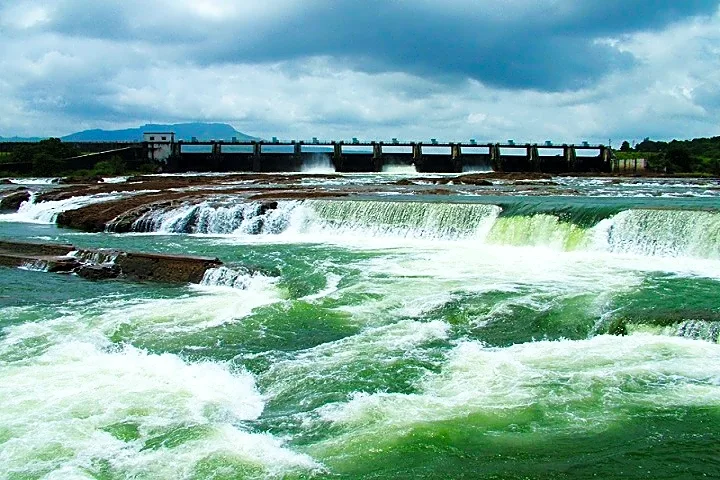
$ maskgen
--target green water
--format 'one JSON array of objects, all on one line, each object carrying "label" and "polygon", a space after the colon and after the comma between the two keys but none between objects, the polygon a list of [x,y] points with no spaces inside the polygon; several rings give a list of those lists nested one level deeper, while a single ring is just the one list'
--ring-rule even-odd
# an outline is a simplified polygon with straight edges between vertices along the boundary
[{"label": "green water", "polygon": [[207,285],[169,286],[118,281],[90,282],[75,277],[0,267],[0,478],[197,479],[276,478],[713,478],[720,469],[720,311],[718,218],[707,199],[648,209],[646,200],[583,200],[565,212],[545,207],[558,199],[525,199],[523,207],[484,203],[459,207],[418,203],[406,206],[376,198],[376,203],[319,201],[287,206],[291,229],[267,234],[180,235],[82,234],[50,225],[0,222],[0,237],[70,242],[80,247],[108,247],[217,256],[231,269],[249,268],[244,288]]}]

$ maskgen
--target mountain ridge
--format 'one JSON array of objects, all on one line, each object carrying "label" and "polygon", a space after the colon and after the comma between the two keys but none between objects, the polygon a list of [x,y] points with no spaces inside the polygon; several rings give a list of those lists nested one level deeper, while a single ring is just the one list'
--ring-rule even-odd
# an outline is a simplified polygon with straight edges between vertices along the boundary
[{"label": "mountain ridge", "polygon": [[[137,142],[142,141],[143,132],[150,131],[156,131],[175,132],[176,140],[190,141],[194,137],[198,140],[203,141],[216,140],[231,141],[234,137],[239,141],[250,141],[260,139],[239,131],[230,125],[225,123],[189,122],[191,123],[161,124],[146,124],[139,127],[113,130],[95,129],[84,130],[60,137],[63,142],[90,142],[94,141],[103,142]],[[49,137],[0,137],[0,142],[36,142]]]}]

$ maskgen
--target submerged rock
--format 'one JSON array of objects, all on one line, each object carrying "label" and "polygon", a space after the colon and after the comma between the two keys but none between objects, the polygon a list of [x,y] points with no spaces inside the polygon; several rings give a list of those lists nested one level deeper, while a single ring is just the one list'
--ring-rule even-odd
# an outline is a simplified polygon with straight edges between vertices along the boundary
[{"label": "submerged rock", "polygon": [[277,209],[278,205],[278,201],[265,201],[260,204],[259,211],[259,215],[263,215],[268,211]]},{"label": "submerged rock", "polygon": [[57,183],[64,184],[71,184],[73,185],[86,184],[103,183],[103,177],[99,175],[91,175],[89,176],[72,176],[61,178]]},{"label": "submerged rock", "polygon": [[46,271],[53,273],[72,273],[81,265],[77,258],[68,256],[65,257],[57,257],[51,258],[47,260],[47,266]]},{"label": "submerged rock", "polygon": [[81,265],[76,271],[77,275],[83,278],[94,281],[101,280],[111,279],[119,277],[122,273],[120,268],[118,265],[111,263],[105,263],[101,264]]}]

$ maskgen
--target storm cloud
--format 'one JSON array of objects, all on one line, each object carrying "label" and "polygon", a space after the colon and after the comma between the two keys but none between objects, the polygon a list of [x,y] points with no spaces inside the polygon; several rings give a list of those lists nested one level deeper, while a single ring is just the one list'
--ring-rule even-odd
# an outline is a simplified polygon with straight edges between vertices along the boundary
[{"label": "storm cloud", "polygon": [[718,0],[652,1],[506,0],[407,1],[283,0],[260,2],[221,0],[173,1],[105,1],[58,0],[53,2],[0,2],[0,134],[60,134],[86,127],[121,127],[138,122],[200,120],[227,121],[251,134],[296,137],[329,136],[482,138],[573,141],[589,139],[710,135],[718,122],[720,20]]}]

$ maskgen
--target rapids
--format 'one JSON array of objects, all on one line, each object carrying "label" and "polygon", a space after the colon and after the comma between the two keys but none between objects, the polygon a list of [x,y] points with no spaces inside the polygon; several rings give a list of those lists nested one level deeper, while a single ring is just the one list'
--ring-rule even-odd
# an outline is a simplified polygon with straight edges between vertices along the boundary
[{"label": "rapids", "polygon": [[[63,210],[118,197],[114,194],[77,197],[57,202],[26,202],[17,213],[0,215],[0,238],[72,243],[78,247],[181,253],[219,257],[225,265],[208,271],[198,285],[169,285],[108,281],[98,282],[43,272],[43,264],[0,269],[0,478],[193,479],[275,478],[697,478],[717,476],[720,454],[720,205],[707,184],[676,182],[561,178],[552,181],[573,186],[578,195],[472,196],[459,191],[442,196],[367,194],[340,200],[320,199],[249,203],[227,194],[149,211],[136,221],[131,234],[83,233],[56,227],[52,220]],[[367,185],[371,176],[346,177],[347,184]]]}]

